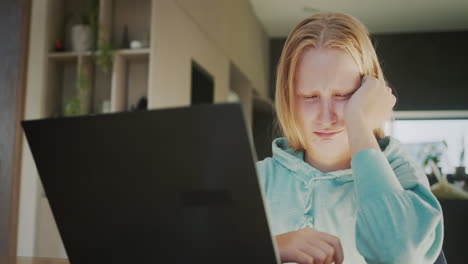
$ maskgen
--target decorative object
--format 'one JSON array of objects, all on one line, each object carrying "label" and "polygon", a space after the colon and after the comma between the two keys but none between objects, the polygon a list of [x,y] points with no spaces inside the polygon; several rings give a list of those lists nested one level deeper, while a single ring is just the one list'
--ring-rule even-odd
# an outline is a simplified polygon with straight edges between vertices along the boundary
[{"label": "decorative object", "polygon": [[137,104],[136,110],[147,110],[148,108],[148,101],[146,96],[142,96],[144,97],[141,97]]},{"label": "decorative object", "polygon": [[59,52],[64,51],[64,47],[61,40],[57,39],[55,42],[55,44],[54,51]]},{"label": "decorative object", "polygon": [[145,48],[149,47],[150,41],[150,37],[149,30],[146,30],[143,34],[143,36],[141,42],[143,48]]},{"label": "decorative object", "polygon": [[141,42],[137,40],[133,40],[132,42],[131,40],[130,47],[132,49],[139,49],[143,47],[141,46],[143,46]]},{"label": "decorative object", "polygon": [[72,27],[71,38],[71,42],[72,50],[77,52],[81,52],[90,50],[91,48],[92,41],[91,40],[91,29],[89,25],[83,24],[77,24]]},{"label": "decorative object", "polygon": [[148,101],[146,96],[144,96],[140,98],[137,103],[135,107],[135,105],[133,105],[130,107],[130,111],[144,111],[148,109]]},{"label": "decorative object", "polygon": [[95,50],[96,46],[97,24],[98,8],[99,0],[86,0],[86,12],[80,15],[76,14],[72,16],[69,22],[71,29],[71,33],[70,42],[72,51],[82,52],[85,51]]},{"label": "decorative object", "polygon": [[101,106],[101,113],[109,113],[111,111],[111,107],[110,100],[103,100]]},{"label": "decorative object", "polygon": [[130,42],[128,32],[128,26],[126,25],[124,25],[124,29],[123,31],[122,38],[120,46],[121,49],[128,49],[130,46]]},{"label": "decorative object", "polygon": [[227,102],[232,103],[236,103],[240,102],[240,98],[238,94],[235,91],[231,90],[230,89],[228,96]]}]

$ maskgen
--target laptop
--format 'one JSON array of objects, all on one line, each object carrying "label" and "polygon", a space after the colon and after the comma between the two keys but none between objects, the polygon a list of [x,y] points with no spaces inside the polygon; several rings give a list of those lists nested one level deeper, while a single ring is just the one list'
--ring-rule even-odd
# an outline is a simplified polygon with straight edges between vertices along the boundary
[{"label": "laptop", "polygon": [[89,116],[22,121],[23,127],[56,222],[69,259],[72,264],[139,263],[280,263],[270,230],[256,171],[254,150],[249,138],[240,104],[213,104],[139,112],[129,112]]}]

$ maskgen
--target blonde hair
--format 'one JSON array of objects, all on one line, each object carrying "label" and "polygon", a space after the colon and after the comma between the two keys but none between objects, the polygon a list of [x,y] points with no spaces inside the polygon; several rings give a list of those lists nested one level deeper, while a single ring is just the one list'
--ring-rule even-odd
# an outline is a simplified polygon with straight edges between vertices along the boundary
[{"label": "blonde hair", "polygon": [[[341,13],[319,13],[303,20],[292,30],[287,39],[280,58],[277,71],[276,90],[276,100],[277,117],[282,134],[286,137],[290,148],[294,150],[304,149],[305,143],[298,125],[294,104],[296,68],[303,52],[308,48],[339,48],[351,55],[358,66],[361,76],[369,75],[381,80],[385,81],[375,50],[370,39],[369,33],[366,27],[355,18],[349,15]],[[383,129],[379,128],[374,130],[374,134],[378,140],[384,137]]]}]

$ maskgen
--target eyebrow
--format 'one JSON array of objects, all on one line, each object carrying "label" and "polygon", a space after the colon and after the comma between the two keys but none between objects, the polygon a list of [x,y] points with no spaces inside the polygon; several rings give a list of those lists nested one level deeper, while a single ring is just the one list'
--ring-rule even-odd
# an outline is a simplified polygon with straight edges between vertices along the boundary
[{"label": "eyebrow", "polygon": [[[348,90],[340,89],[336,89],[331,92],[333,93],[343,93],[347,94],[351,93],[355,93],[360,87],[356,87],[358,88],[353,88]],[[320,91],[318,90],[307,91],[307,92],[301,90],[297,90],[297,93],[304,95],[307,95],[316,93],[320,93]]]}]

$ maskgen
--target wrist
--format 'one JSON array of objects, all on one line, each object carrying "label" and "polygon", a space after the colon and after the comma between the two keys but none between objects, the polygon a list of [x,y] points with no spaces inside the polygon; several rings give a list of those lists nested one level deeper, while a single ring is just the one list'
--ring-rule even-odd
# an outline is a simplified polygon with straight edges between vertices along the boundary
[{"label": "wrist", "polygon": [[351,119],[347,120],[346,124],[348,135],[348,139],[351,151],[352,156],[362,150],[372,148],[380,151],[380,148],[376,139],[374,135],[372,127],[368,125],[365,119],[362,115],[354,115]]},{"label": "wrist", "polygon": [[355,121],[363,120],[365,119],[364,114],[361,109],[354,109],[356,110],[352,110],[345,112],[345,120],[348,122],[346,123],[351,123]]}]

